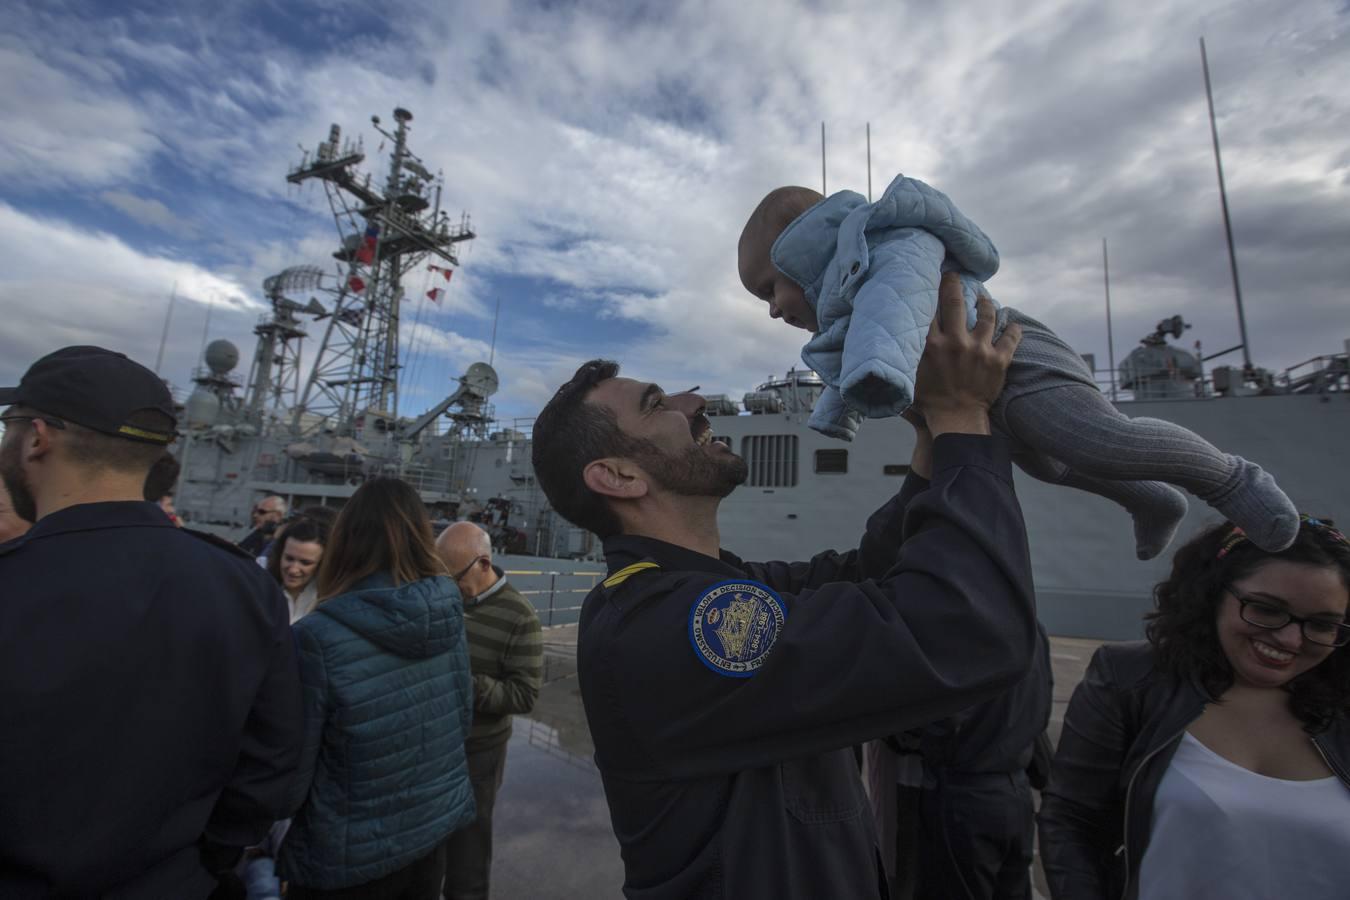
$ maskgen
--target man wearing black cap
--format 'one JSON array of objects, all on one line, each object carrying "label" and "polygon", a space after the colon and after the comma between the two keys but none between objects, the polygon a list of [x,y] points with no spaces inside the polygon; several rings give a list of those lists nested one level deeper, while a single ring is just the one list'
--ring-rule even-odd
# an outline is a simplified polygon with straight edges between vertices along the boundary
[{"label": "man wearing black cap", "polygon": [[175,527],[155,505],[142,500],[147,472],[174,437],[175,417],[170,393],[153,373],[118,353],[89,346],[64,348],[35,362],[15,388],[1,389],[0,475],[20,516],[37,522],[27,534],[0,546],[0,897],[207,898],[244,847],[262,839],[272,821],[291,813],[284,803],[302,740],[300,686],[284,597],[254,561],[222,541]]}]

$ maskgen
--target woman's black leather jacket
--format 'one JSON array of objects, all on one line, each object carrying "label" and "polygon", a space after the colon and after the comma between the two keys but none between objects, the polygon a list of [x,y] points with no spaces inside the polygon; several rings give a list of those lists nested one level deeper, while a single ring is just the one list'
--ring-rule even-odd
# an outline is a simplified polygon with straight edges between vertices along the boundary
[{"label": "woman's black leather jacket", "polygon": [[[1197,684],[1179,679],[1155,668],[1152,645],[1144,641],[1100,646],[1070,701],[1050,778],[1039,814],[1040,852],[1053,900],[1134,900],[1137,896],[1137,874],[1148,841],[1155,792],[1187,727],[1201,715],[1208,698]],[[1343,720],[1311,739],[1335,775],[1350,789],[1350,726]]]}]

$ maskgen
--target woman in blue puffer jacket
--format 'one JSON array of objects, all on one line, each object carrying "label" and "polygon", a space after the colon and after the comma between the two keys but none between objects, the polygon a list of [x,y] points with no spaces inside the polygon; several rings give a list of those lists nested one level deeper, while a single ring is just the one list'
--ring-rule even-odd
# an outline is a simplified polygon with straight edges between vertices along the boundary
[{"label": "woman in blue puffer jacket", "polygon": [[318,607],[293,626],[299,650],[307,734],[296,791],[303,801],[279,852],[278,870],[290,883],[290,900],[357,896],[414,900],[439,898],[444,862],[441,848],[447,835],[476,818],[463,743],[471,723],[473,695],[460,594],[435,553],[428,515],[413,487],[397,479],[379,477],[359,488],[338,516],[318,574]]}]

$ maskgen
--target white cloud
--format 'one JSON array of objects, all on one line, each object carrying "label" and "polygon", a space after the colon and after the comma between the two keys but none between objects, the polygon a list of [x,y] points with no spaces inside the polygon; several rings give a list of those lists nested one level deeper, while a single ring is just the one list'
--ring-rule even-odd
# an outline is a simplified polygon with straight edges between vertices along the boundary
[{"label": "white cloud", "polygon": [[35,187],[110,183],[140,173],[157,145],[144,114],[130,97],[120,94],[96,78],[53,67],[34,54],[19,37],[0,38],[0,82],[6,86],[0,93],[0,119],[6,124],[0,142],[0,176],[27,189]]},{"label": "white cloud", "polygon": [[189,222],[181,218],[159,201],[152,198],[145,198],[126,191],[102,191],[98,196],[100,200],[118,210],[137,222],[185,237],[195,236],[197,229]]},{"label": "white cloud", "polygon": [[[185,167],[261,197],[285,197],[284,172],[335,123],[366,138],[369,170],[383,177],[368,117],[400,104],[414,111],[413,145],[432,168],[446,171],[445,205],[470,210],[481,237],[467,248],[443,308],[424,312],[421,339],[447,370],[478,351],[498,276],[532,277],[540,291],[510,311],[517,325],[499,348],[503,405],[540,403],[581,358],[617,354],[640,375],[738,393],[795,362],[803,335],[770,320],[736,280],[735,240],[747,211],[771,186],[820,182],[819,126],[828,122],[830,189],[866,189],[865,124],[871,122],[874,195],[900,170],[927,179],[950,194],[999,244],[1005,263],[990,289],[1045,321],[1079,349],[1105,359],[1099,239],[1110,238],[1118,358],[1161,317],[1183,311],[1208,350],[1237,342],[1195,39],[1207,34],[1254,350],[1267,366],[1339,349],[1350,319],[1338,297],[1348,273],[1335,239],[1350,229],[1350,154],[1342,148],[1350,114],[1346,16],[1335,3],[1313,0],[1280,6],[1169,1],[1083,5],[1060,0],[919,7],[907,5],[692,2],[621,16],[576,5],[526,11],[508,3],[463,11],[428,2],[405,8],[418,26],[389,42],[333,40],[339,52],[301,60],[274,36],[248,32],[205,34],[190,50],[193,66],[174,65],[184,96],[115,90],[121,65],[168,65],[161,39],[127,28],[102,44],[86,37],[81,61],[49,49],[41,62],[5,42],[0,65],[52,108],[9,94],[6,109],[56,149],[50,158],[0,137],[0,172],[39,170],[36,180],[75,177],[145,197],[135,179],[156,139]],[[254,291],[262,276],[297,262],[331,265],[332,237],[321,231],[319,193],[303,201],[316,212],[288,242],[256,248],[221,273]],[[600,319],[635,323],[644,337],[611,343],[551,332],[551,314],[589,309]],[[29,286],[48,293],[71,266],[55,263]],[[86,138],[67,159],[53,138],[67,129]],[[87,96],[97,96],[100,118],[82,119]],[[109,134],[118,138],[107,150],[89,146]]]},{"label": "white cloud", "polygon": [[251,316],[262,307],[236,282],[189,263],[138,252],[111,235],[70,228],[66,223],[32,216],[0,202],[0,246],[6,247],[6,266],[0,270],[0,308],[8,324],[0,333],[0,381],[11,384],[36,358],[67,344],[97,344],[123,352],[147,365],[154,366],[172,291],[176,297],[163,373],[185,373],[198,362],[205,307],[212,306],[217,335],[232,337],[246,350]]}]

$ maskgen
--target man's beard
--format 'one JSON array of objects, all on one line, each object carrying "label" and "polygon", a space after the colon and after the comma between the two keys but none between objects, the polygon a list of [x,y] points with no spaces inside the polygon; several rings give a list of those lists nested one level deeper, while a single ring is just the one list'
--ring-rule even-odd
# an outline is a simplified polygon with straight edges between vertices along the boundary
[{"label": "man's beard", "polygon": [[647,474],[662,488],[678,495],[695,496],[725,497],[746,480],[749,468],[742,458],[732,453],[713,455],[706,447],[693,446],[678,454],[665,453],[649,441],[638,441],[631,454]]},{"label": "man's beard", "polygon": [[37,518],[36,501],[31,491],[28,479],[20,460],[20,442],[12,439],[7,446],[0,444],[0,476],[10,497],[12,509],[17,516],[28,522],[35,522]]}]

